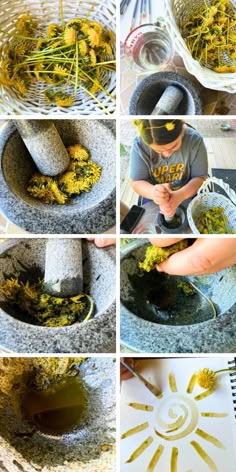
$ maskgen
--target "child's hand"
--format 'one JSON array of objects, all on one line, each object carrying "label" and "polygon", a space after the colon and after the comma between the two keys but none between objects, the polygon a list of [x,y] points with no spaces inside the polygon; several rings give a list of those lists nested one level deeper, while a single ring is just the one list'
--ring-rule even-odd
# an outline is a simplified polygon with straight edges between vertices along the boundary
[{"label": "child's hand", "polygon": [[[219,238],[215,239],[211,238],[199,238],[189,247],[172,255],[166,260],[157,266],[157,270],[161,272],[165,272],[171,275],[205,275],[217,272],[225,268],[236,264],[236,238]],[[169,245],[173,244],[177,240],[175,239],[169,238],[170,242]],[[158,246],[160,241],[156,237],[155,245]],[[167,238],[165,238],[165,245],[167,245]],[[154,244],[154,238],[150,241]]]},{"label": "child's hand", "polygon": [[153,186],[153,202],[160,206],[165,204],[169,201],[170,195],[170,185],[169,183],[167,184],[158,184]]},{"label": "child's hand", "polygon": [[182,201],[176,192],[170,191],[169,195],[169,199],[166,203],[162,204],[160,204],[160,213],[161,213],[168,217],[172,217],[175,215],[176,211],[176,210]]}]

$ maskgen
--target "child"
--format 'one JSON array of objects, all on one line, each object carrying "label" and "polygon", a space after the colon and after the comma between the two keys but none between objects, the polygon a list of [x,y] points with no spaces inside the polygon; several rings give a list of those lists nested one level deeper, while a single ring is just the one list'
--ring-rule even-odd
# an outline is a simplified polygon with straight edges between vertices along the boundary
[{"label": "child", "polygon": [[205,179],[207,178],[208,169],[207,152],[201,135],[195,130],[188,127],[182,120],[166,120],[155,119],[151,120],[135,120],[134,123],[138,128],[140,136],[136,137],[132,147],[130,159],[130,170],[131,184],[134,191],[143,197],[142,203],[152,200],[155,203],[160,206],[160,212],[169,217],[174,216],[177,208],[183,201],[190,199],[195,195]]}]

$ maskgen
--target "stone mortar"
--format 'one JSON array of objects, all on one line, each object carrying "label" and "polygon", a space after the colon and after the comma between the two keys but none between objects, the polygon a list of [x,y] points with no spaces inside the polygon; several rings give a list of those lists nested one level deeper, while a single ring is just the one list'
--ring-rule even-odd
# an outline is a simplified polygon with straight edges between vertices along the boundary
[{"label": "stone mortar", "polygon": [[[143,319],[134,314],[126,307],[125,302],[131,295],[129,282],[127,274],[136,272],[137,268],[137,260],[143,260],[148,240],[139,239],[121,248],[121,280],[120,284],[121,298],[121,343],[125,346],[135,351],[141,352],[158,353],[186,353],[235,352],[236,346],[236,289],[235,284],[236,266],[221,271],[215,274],[211,275],[212,279],[211,293],[208,295],[218,307],[220,312],[215,321],[214,319],[191,325],[167,325],[154,323]],[[197,282],[198,277],[190,277],[191,280]],[[127,260],[131,254],[133,258]]]},{"label": "stone mortar", "polygon": [[1,162],[0,175],[0,208],[7,218],[20,227],[32,233],[61,234],[74,234],[101,233],[110,229],[115,223],[116,168],[115,127],[114,120],[55,120],[55,125],[66,147],[79,142],[91,151],[92,159],[103,167],[101,179],[94,185],[89,193],[84,193],[72,200],[68,205],[50,205],[42,203],[29,195],[26,189],[29,179],[36,170],[35,165],[30,155],[13,123],[9,122],[3,126],[0,135],[0,158]]},{"label": "stone mortar", "polygon": [[160,72],[148,76],[142,80],[136,88],[131,98],[129,106],[129,115],[150,115],[155,107],[166,88],[171,85],[178,87],[183,92],[184,97],[175,111],[173,115],[202,115],[202,104],[199,92],[196,87],[192,82],[181,75],[174,72]]},{"label": "stone mortar", "polygon": [[[115,383],[116,373],[116,365],[112,358],[100,358],[92,357],[79,366],[79,376],[83,382],[88,394],[88,415],[83,427],[70,433],[57,437],[46,435],[39,432],[29,435],[19,434],[27,429],[10,405],[9,398],[0,392],[0,471],[5,472],[34,472],[38,471],[45,472],[67,472],[71,471],[90,472],[115,472],[116,468],[115,449],[116,405],[116,387]],[[14,359],[2,358],[0,362],[1,374],[7,376],[7,362],[14,362]],[[21,381],[18,375],[17,382]]]},{"label": "stone mortar", "polygon": [[[0,320],[1,324],[0,337],[0,347],[8,351],[30,353],[34,352],[55,353],[115,352],[115,323],[116,319],[115,310],[115,275],[116,271],[115,264],[115,249],[111,247],[103,249],[97,247],[91,242],[83,241],[83,262],[84,292],[90,294],[96,305],[96,312],[94,318],[82,323],[60,328],[48,328],[27,323],[21,313],[14,311],[1,297],[0,302]],[[24,267],[31,268],[39,268],[43,278],[45,265],[46,239],[11,239],[0,244],[0,258],[1,262],[0,283],[4,282],[6,276],[18,276]]]}]

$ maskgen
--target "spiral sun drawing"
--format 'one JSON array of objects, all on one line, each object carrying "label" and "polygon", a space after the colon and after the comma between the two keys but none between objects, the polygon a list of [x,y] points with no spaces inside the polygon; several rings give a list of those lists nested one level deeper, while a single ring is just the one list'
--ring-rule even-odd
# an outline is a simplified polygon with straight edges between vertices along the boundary
[{"label": "spiral sun drawing", "polygon": [[[196,358],[162,359],[143,362],[142,375],[155,385],[160,385],[160,390],[155,396],[149,391],[136,378],[123,383],[121,397],[121,472],[232,472],[236,470],[235,447],[235,415],[232,398],[231,379],[228,372],[224,370],[229,368],[226,360],[217,358]],[[225,371],[218,375],[214,375],[220,368]],[[150,372],[154,373],[150,381]]]}]

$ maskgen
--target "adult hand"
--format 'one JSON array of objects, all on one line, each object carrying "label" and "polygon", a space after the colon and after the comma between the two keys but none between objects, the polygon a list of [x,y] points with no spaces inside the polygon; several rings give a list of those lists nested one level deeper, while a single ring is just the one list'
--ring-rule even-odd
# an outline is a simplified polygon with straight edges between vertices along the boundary
[{"label": "adult hand", "polygon": [[[198,238],[191,246],[170,256],[169,258],[157,266],[157,270],[160,272],[165,272],[171,275],[205,275],[217,272],[225,268],[236,264],[236,238],[205,238]],[[161,237],[160,240],[151,240],[153,245],[160,246]],[[169,237],[169,245],[173,244],[176,240]],[[167,243],[167,238],[165,238],[165,243]]]},{"label": "adult hand", "polygon": [[95,245],[100,248],[103,248],[108,246],[115,245],[116,243],[116,239],[114,238],[87,238],[87,240],[92,241],[94,241]]},{"label": "adult hand", "polygon": [[170,184],[158,184],[153,186],[152,194],[152,198],[155,204],[159,205],[160,206],[165,204],[169,201],[170,195]]},{"label": "adult hand", "polygon": [[[132,373],[121,363],[120,366],[120,377],[122,381],[125,380],[127,380],[133,377]],[[122,359],[128,360],[127,361],[134,369],[136,362],[136,360],[132,358],[122,358],[121,359],[122,362]]]}]

